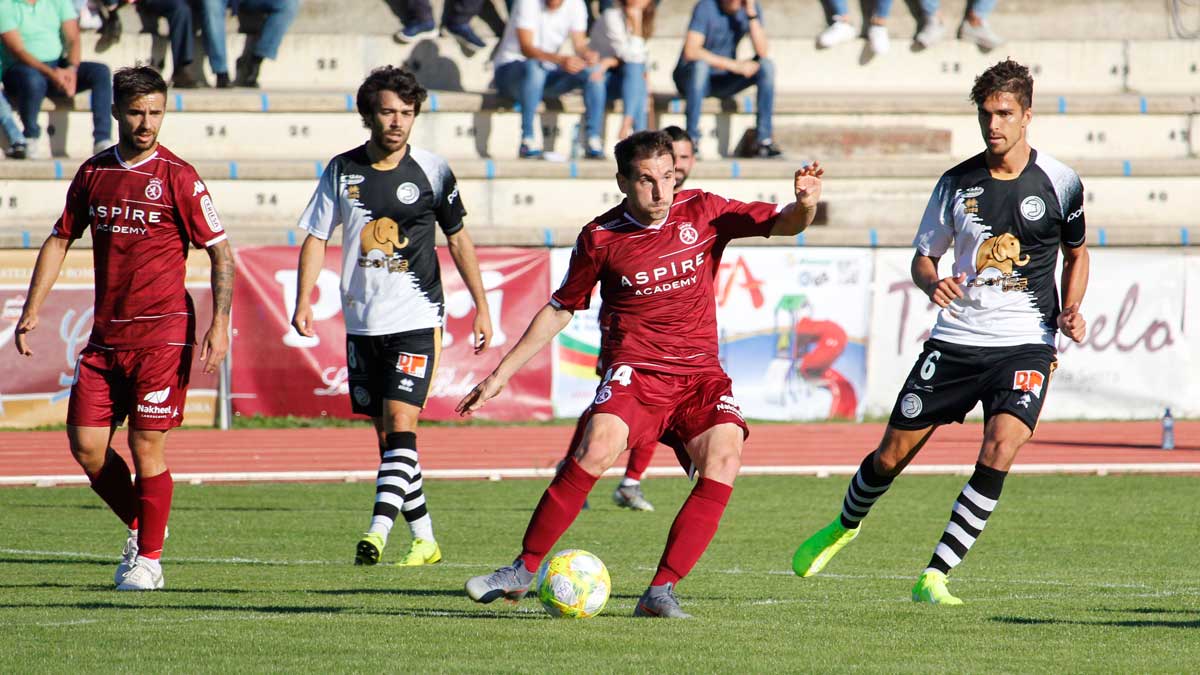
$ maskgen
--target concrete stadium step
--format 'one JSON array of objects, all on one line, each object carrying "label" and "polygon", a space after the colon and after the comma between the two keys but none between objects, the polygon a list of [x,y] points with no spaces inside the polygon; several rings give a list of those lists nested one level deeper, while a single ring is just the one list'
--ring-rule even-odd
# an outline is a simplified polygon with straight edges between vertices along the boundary
[{"label": "concrete stadium step", "polygon": [[[520,160],[458,159],[451,164],[458,179],[611,179],[614,167],[611,161],[556,162]],[[325,165],[319,160],[239,160],[198,160],[192,163],[204,180],[316,180]],[[874,157],[861,159],[820,159],[830,178],[921,178],[933,182],[955,160],[938,158]],[[1058,157],[1089,180],[1102,177],[1187,177],[1200,175],[1200,159],[1149,159],[1133,161]],[[776,179],[787,176],[794,168],[813,158],[805,153],[792,161],[743,159],[739,160],[704,159],[696,164],[691,175],[694,183],[710,179]],[[71,180],[80,162],[73,159],[56,160],[0,161],[0,180]]]},{"label": "concrete stadium step", "polygon": [[[403,64],[411,68],[427,87],[451,91],[486,91],[491,81],[490,47],[467,56],[452,38],[427,39],[411,45],[398,45],[389,36],[358,34],[292,34],[283,43],[278,60],[265,62],[259,79],[264,87],[315,89],[332,88],[356,89],[367,70],[384,64]],[[771,52],[777,62],[776,86],[778,91],[908,93],[916,89],[926,92],[966,95],[976,75],[1002,58],[1000,53],[985,54],[972,45],[950,39],[920,53],[898,48],[884,57],[866,60],[860,44],[850,43],[822,51],[808,38],[780,38],[771,41]],[[1188,41],[1158,40],[1059,40],[1011,41],[1002,47],[1003,54],[1031,66],[1039,89],[1064,93],[1195,92],[1200,79],[1194,68],[1200,46]],[[127,36],[101,55],[95,52],[96,37],[88,34],[83,41],[85,58],[103,61],[113,66],[162,61],[165,40],[142,34]],[[657,92],[676,92],[671,76],[682,45],[680,37],[657,37],[649,41],[651,89]],[[244,36],[232,35],[229,54],[240,54]],[[742,43],[743,52],[750,53],[749,42]]]},{"label": "concrete stadium step", "polygon": [[[458,183],[472,229],[530,227],[552,231],[562,228],[578,230],[588,218],[601,214],[624,199],[612,179],[573,179],[568,183],[562,178],[524,178],[516,179],[462,179]],[[1196,224],[1195,195],[1200,189],[1200,176],[1160,177],[1084,177],[1089,227],[1097,228],[1163,226],[1183,227]],[[826,178],[819,221],[821,228],[915,228],[927,203],[935,178]],[[293,226],[314,190],[315,180],[208,180],[207,185],[232,236],[236,238],[244,223],[257,223],[286,228]],[[60,214],[68,182],[63,180],[0,181],[0,227],[16,231],[46,232]],[[736,199],[786,203],[792,200],[790,171],[774,178],[716,178],[693,181],[695,186]]]},{"label": "concrete stadium step", "polygon": [[[189,113],[171,114],[160,136],[163,143],[190,160],[239,158],[325,160],[366,137],[357,113]],[[923,157],[967,157],[979,151],[982,142],[974,113],[956,114],[776,114],[775,138],[786,151],[829,157],[896,155]],[[1037,116],[1030,132],[1031,140],[1056,156],[1104,159],[1187,158],[1199,154],[1200,114],[1108,115],[1074,114]],[[412,142],[450,158],[515,158],[520,140],[520,114],[513,112],[479,113],[441,112],[423,116],[414,128]],[[743,113],[711,113],[701,118],[699,151],[703,157],[732,156],[747,132],[755,127],[755,115]],[[92,149],[90,112],[42,113],[50,134],[46,139],[54,156],[87,157]],[[567,156],[580,147],[580,114],[549,112],[539,117],[545,149]],[[614,143],[620,126],[620,115],[609,114],[605,122],[605,137]],[[658,125],[684,125],[685,117],[679,113],[659,114]]]},{"label": "concrete stadium step", "polygon": [[[1169,3],[1138,0],[1005,0],[999,3],[989,20],[997,32],[1011,39],[1020,36],[1026,39],[1090,39],[1165,38],[1170,36]],[[324,33],[328,32],[390,34],[401,26],[400,19],[382,2],[347,2],[343,0],[304,0],[291,33]],[[826,24],[819,2],[805,0],[760,0],[770,37],[814,37]],[[694,4],[693,0],[664,0],[659,4],[656,25],[658,35],[682,35],[687,27]],[[917,21],[904,3],[895,3],[888,22],[893,41],[910,38],[917,30]],[[940,8],[952,32],[965,9],[968,0],[942,0]],[[850,12],[854,23],[861,26],[860,3],[851,3]],[[434,17],[441,18],[442,0],[433,0]],[[484,22],[476,20],[477,30],[488,35]],[[503,3],[495,2],[503,15]]]}]

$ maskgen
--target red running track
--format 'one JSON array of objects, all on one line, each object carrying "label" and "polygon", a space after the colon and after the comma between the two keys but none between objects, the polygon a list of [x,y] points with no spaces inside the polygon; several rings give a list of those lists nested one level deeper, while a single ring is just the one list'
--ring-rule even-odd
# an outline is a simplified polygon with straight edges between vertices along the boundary
[{"label": "red running track", "polygon": [[[218,431],[214,430],[178,430],[169,435],[167,455],[173,474],[208,474],[207,480],[220,480],[214,473],[308,472],[373,472],[379,459],[371,429],[347,428]],[[1200,422],[1176,422],[1177,450],[1160,450],[1160,424],[1153,422],[1046,422],[1019,456],[1019,470],[1104,472],[1109,471],[1156,471],[1200,473]],[[573,428],[569,426],[439,426],[422,428],[418,440],[423,470],[430,476],[487,476],[491,472],[510,476],[531,475],[530,468],[547,474],[561,457]],[[742,457],[748,473],[852,472],[864,454],[873,448],[882,434],[883,424],[755,424]],[[0,484],[22,483],[16,477],[54,476],[84,478],[69,453],[64,432],[0,432]],[[981,438],[982,424],[973,423],[940,428],[915,462],[912,470],[959,471],[974,464]],[[672,453],[660,448],[650,470],[677,468]],[[113,444],[128,457],[123,431]]]}]

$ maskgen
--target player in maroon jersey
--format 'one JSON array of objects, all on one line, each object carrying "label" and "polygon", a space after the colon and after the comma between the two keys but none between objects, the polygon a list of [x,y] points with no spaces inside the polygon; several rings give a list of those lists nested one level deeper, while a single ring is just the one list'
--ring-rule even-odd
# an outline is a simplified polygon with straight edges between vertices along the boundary
[{"label": "player in maroon jersey", "polygon": [[[27,334],[37,328],[39,310],[55,282],[71,243],[91,230],[95,271],[95,318],[89,341],[77,360],[67,416],[67,433],[72,453],[90,479],[92,488],[131,530],[115,579],[118,590],[155,590],[164,586],[160,561],[174,486],[163,456],[167,432],[181,423],[194,345],[195,313],[184,283],[189,245],[206,248],[212,263],[213,319],[201,343],[199,356],[208,374],[214,372],[227,353],[234,266],[232,251],[208,191],[193,167],[156,142],[164,115],[167,87],[159,74],[149,67],[119,69],[114,76],[114,116],[118,122],[119,143],[82,163],[68,190],[64,211],[40,251],[16,334],[16,346],[21,355],[32,356]],[[110,447],[114,431],[129,417],[128,440],[138,479],[132,484],[128,464]]]},{"label": "player in maroon jersey", "polygon": [[578,514],[595,481],[627,447],[672,435],[683,441],[682,464],[700,478],[673,523],[656,574],[634,610],[634,616],[687,618],[674,594],[674,585],[692,569],[715,534],[739,469],[742,444],[749,431],[732,397],[731,382],[718,362],[714,267],[728,242],[739,237],[796,235],[812,222],[820,196],[822,169],[815,163],[794,173],[795,202],[785,206],[759,202],[743,203],[693,189],[673,194],[674,178],[671,136],[661,132],[638,132],[616,145],[617,183],[626,200],[585,226],[576,241],[566,279],[494,371],[458,404],[460,414],[471,414],[500,392],[512,375],[569,323],[574,311],[587,308],[594,284],[601,283],[601,352],[607,371],[586,414],[589,422],[575,452],[545,491],[525,532],[522,552],[511,566],[468,580],[465,590],[474,601],[488,603],[503,596],[516,601],[526,594],[535,570]]}]

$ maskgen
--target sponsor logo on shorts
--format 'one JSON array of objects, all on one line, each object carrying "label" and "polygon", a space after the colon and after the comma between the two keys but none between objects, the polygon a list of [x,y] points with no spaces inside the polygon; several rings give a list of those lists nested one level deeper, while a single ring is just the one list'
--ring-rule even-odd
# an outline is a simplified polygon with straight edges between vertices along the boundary
[{"label": "sponsor logo on shorts", "polygon": [[152,418],[177,417],[179,413],[177,407],[152,405],[148,405],[140,402],[137,406],[137,412],[145,417]]},{"label": "sponsor logo on shorts", "polygon": [[722,395],[715,408],[720,412],[731,414],[736,416],[740,419],[743,419],[740,408],[736,403],[732,395]]},{"label": "sponsor logo on shorts", "polygon": [[415,382],[411,379],[407,378],[403,378],[398,384],[398,389],[407,392],[412,393]]},{"label": "sponsor logo on shorts", "polygon": [[1022,200],[1020,208],[1022,214],[1027,220],[1034,221],[1040,220],[1046,214],[1046,207],[1044,202],[1040,197],[1034,196],[1029,196]]},{"label": "sponsor logo on shorts", "polygon": [[396,370],[417,378],[425,378],[427,369],[428,357],[424,355],[401,352],[399,355]]},{"label": "sponsor logo on shorts", "polygon": [[1014,373],[1013,389],[1031,393],[1039,398],[1045,381],[1045,377],[1041,372],[1034,370],[1021,370]]},{"label": "sponsor logo on shorts", "polygon": [[923,403],[921,399],[918,395],[911,393],[907,393],[901,400],[900,410],[903,415],[907,418],[915,418],[923,411]]},{"label": "sponsor logo on shorts", "polygon": [[144,192],[146,198],[152,200],[157,200],[161,198],[163,193],[163,181],[157,177],[152,177],[149,182]]},{"label": "sponsor logo on shorts", "polygon": [[142,399],[146,402],[156,404],[165,402],[169,396],[171,389],[170,385],[165,388],[160,390],[147,393]]},{"label": "sponsor logo on shorts", "polygon": [[418,200],[420,192],[418,187],[413,182],[404,182],[396,189],[396,198],[402,203],[407,205],[415,203]]},{"label": "sponsor logo on shorts", "polygon": [[599,389],[594,400],[594,405],[601,405],[610,399],[612,395],[612,389],[608,386],[604,386]]},{"label": "sponsor logo on shorts", "polygon": [[210,195],[206,194],[202,196],[200,201],[204,217],[211,231],[216,232],[222,232],[223,228]]},{"label": "sponsor logo on shorts", "polygon": [[698,239],[698,233],[691,223],[685,223],[680,226],[678,235],[681,241],[685,244],[690,245],[695,243]]},{"label": "sponsor logo on shorts", "polygon": [[366,388],[362,386],[354,386],[352,392],[352,394],[355,401],[359,406],[368,406],[371,400],[370,394]]},{"label": "sponsor logo on shorts", "polygon": [[1031,398],[1030,393],[1026,392],[1018,399],[1017,404],[1027,409],[1028,409],[1031,402]]}]

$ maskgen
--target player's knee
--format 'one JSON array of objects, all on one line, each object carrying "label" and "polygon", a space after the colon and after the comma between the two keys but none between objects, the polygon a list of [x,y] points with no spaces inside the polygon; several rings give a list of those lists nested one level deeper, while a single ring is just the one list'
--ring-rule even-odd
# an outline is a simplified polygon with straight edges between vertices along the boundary
[{"label": "player's knee", "polygon": [[740,453],[738,448],[734,447],[711,448],[705,456],[701,472],[704,477],[726,483],[731,484],[739,472],[741,467]]},{"label": "player's knee", "polygon": [[576,452],[576,459],[583,468],[594,475],[598,475],[612,466],[622,450],[613,440],[599,435],[593,435],[592,437],[584,440],[579,446]]},{"label": "player's knee", "polygon": [[885,476],[893,476],[899,473],[903,467],[903,459],[907,453],[900,452],[893,448],[890,449],[886,446],[882,445],[875,451],[873,461],[875,470],[879,473]]}]

